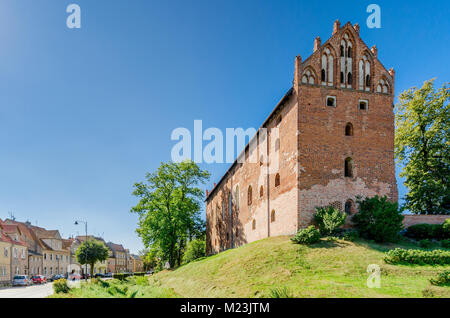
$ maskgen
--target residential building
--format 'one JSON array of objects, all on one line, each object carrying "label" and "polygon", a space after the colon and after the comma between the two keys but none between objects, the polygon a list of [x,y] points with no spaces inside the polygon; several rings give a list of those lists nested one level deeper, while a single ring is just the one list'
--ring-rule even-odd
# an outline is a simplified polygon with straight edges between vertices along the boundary
[{"label": "residential building", "polygon": [[[113,258],[114,258],[114,269],[112,272],[116,273],[125,272],[127,271],[127,252],[124,247],[120,244],[116,244],[111,242],[109,242],[105,245],[111,250]],[[110,265],[109,268],[107,269],[110,269]]]},{"label": "residential building", "polygon": [[0,286],[9,285],[11,282],[11,247],[13,246],[13,242],[11,238],[2,230],[1,225],[1,219],[0,222]]},{"label": "residential building", "polygon": [[17,225],[13,224],[8,224],[3,222],[0,226],[5,234],[11,239],[10,254],[10,265],[11,263],[10,272],[11,276],[16,275],[29,275],[28,268],[28,245],[20,238],[24,236],[21,231]]},{"label": "residential building", "polygon": [[132,273],[138,272],[142,272],[143,270],[143,263],[141,259],[138,255],[132,254],[130,254],[130,258],[131,262],[130,272],[134,272]]}]

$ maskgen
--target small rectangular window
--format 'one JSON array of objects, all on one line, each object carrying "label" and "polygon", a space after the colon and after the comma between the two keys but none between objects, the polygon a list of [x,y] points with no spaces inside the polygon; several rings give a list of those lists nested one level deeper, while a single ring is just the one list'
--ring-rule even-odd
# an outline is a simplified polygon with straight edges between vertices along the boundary
[{"label": "small rectangular window", "polygon": [[368,101],[366,100],[360,100],[359,103],[359,110],[368,110]]},{"label": "small rectangular window", "polygon": [[336,97],[334,96],[327,96],[326,105],[330,107],[336,107]]}]

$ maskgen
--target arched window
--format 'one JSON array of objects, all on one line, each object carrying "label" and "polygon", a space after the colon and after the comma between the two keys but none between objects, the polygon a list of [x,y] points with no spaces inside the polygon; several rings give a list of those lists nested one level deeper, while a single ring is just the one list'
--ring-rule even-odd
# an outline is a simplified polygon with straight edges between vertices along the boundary
[{"label": "arched window", "polygon": [[348,157],[348,158],[345,159],[345,177],[353,177],[352,160],[352,159]]},{"label": "arched window", "polygon": [[353,127],[351,123],[347,123],[345,129],[345,136],[353,136]]},{"label": "arched window", "polygon": [[256,221],[257,220],[253,219],[252,224],[252,229],[255,230],[256,228]]},{"label": "arched window", "polygon": [[252,188],[250,185],[248,188],[248,205],[251,205],[252,203]]},{"label": "arched window", "polygon": [[323,52],[323,53],[321,61],[321,77],[322,85],[327,85],[331,86],[333,85],[334,63],[334,59],[329,48],[325,48]]},{"label": "arched window", "polygon": [[340,74],[340,82],[341,84],[345,84],[344,72],[341,71]]},{"label": "arched window", "polygon": [[280,184],[280,175],[277,173],[275,177],[275,187],[278,187]]},{"label": "arched window", "polygon": [[275,210],[272,210],[271,213],[271,223],[274,222],[275,222]]},{"label": "arched window", "polygon": [[345,212],[348,214],[352,214],[353,210],[353,201],[350,199],[346,201],[345,206]]},{"label": "arched window", "polygon": [[352,84],[352,74],[353,73],[349,72],[347,78],[347,84],[351,86]]},{"label": "arched window", "polygon": [[369,87],[370,85],[370,75],[366,75],[366,84],[365,82],[366,87]]},{"label": "arched window", "polygon": [[312,74],[310,70],[306,70],[303,75],[302,78],[302,83],[305,84],[314,84],[315,80],[315,78],[313,74]]},{"label": "arched window", "polygon": [[262,184],[260,187],[260,197],[263,197],[264,193]]},{"label": "arched window", "polygon": [[349,80],[348,74],[353,71],[352,70],[352,43],[350,40],[350,36],[346,32],[341,40],[340,48],[341,47],[340,65],[341,79],[341,87],[345,87],[350,88],[352,87],[352,82],[353,81]]},{"label": "arched window", "polygon": [[390,90],[388,82],[383,79],[381,79],[378,84],[377,87],[377,92],[379,93],[383,93],[387,94],[391,91]]},{"label": "arched window", "polygon": [[326,82],[326,74],[325,69],[322,69],[321,72],[321,78],[322,82]]},{"label": "arched window", "polygon": [[352,58],[352,49],[350,45],[348,48],[348,52],[347,56],[348,58]]},{"label": "arched window", "polygon": [[345,49],[343,44],[341,44],[340,49],[340,53],[341,57],[345,57]]},{"label": "arched window", "polygon": [[367,55],[365,54],[361,60],[359,62],[359,90],[371,91],[370,90],[370,82],[371,64]]}]

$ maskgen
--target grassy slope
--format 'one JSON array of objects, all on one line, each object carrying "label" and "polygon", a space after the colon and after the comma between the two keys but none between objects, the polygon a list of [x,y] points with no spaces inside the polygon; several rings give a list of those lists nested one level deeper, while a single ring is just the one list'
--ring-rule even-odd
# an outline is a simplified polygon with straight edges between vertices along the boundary
[{"label": "grassy slope", "polygon": [[[450,288],[431,286],[428,280],[449,266],[410,266],[388,265],[383,262],[384,251],[398,246],[359,242],[354,243],[342,241],[332,242],[323,241],[310,247],[292,244],[287,237],[276,237],[259,241],[188,264],[176,270],[160,272],[151,278],[152,285],[173,291],[177,296],[186,297],[270,297],[271,288],[287,287],[294,297],[423,297],[422,291],[427,290],[429,295],[436,297],[450,297]],[[370,289],[365,285],[368,277],[366,270],[369,264],[379,264],[382,270],[380,289]]]}]

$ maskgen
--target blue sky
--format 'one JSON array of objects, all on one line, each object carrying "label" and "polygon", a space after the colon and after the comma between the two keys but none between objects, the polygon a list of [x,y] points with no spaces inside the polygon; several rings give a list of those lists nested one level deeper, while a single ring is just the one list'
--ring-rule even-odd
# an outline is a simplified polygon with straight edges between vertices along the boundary
[{"label": "blue sky", "polygon": [[[133,182],[143,180],[145,173],[156,169],[161,161],[168,161],[173,143],[170,139],[171,130],[178,127],[193,128],[194,119],[202,119],[204,127],[259,127],[281,97],[291,86],[294,68],[294,57],[299,54],[305,59],[312,53],[314,37],[320,36],[324,42],[331,34],[334,20],[357,22],[361,25],[361,35],[369,46],[377,45],[379,58],[387,69],[394,67],[396,71],[396,95],[412,86],[420,86],[425,80],[436,77],[438,86],[450,78],[448,55],[450,48],[449,1],[213,1],[39,0],[0,0],[0,213],[0,218],[6,218],[11,211],[18,218],[52,229],[57,228],[66,236],[83,232],[83,228],[72,225],[75,219],[89,220],[89,232],[123,244],[135,252],[143,247],[135,232],[137,217],[128,211],[137,201],[131,194]],[[71,3],[78,3],[82,10],[82,29],[72,31],[66,27],[66,7]],[[368,29],[366,8],[371,2],[381,6],[382,29]],[[202,165],[213,174],[208,189],[228,169],[228,164]],[[399,179],[400,196],[405,190]]]}]

